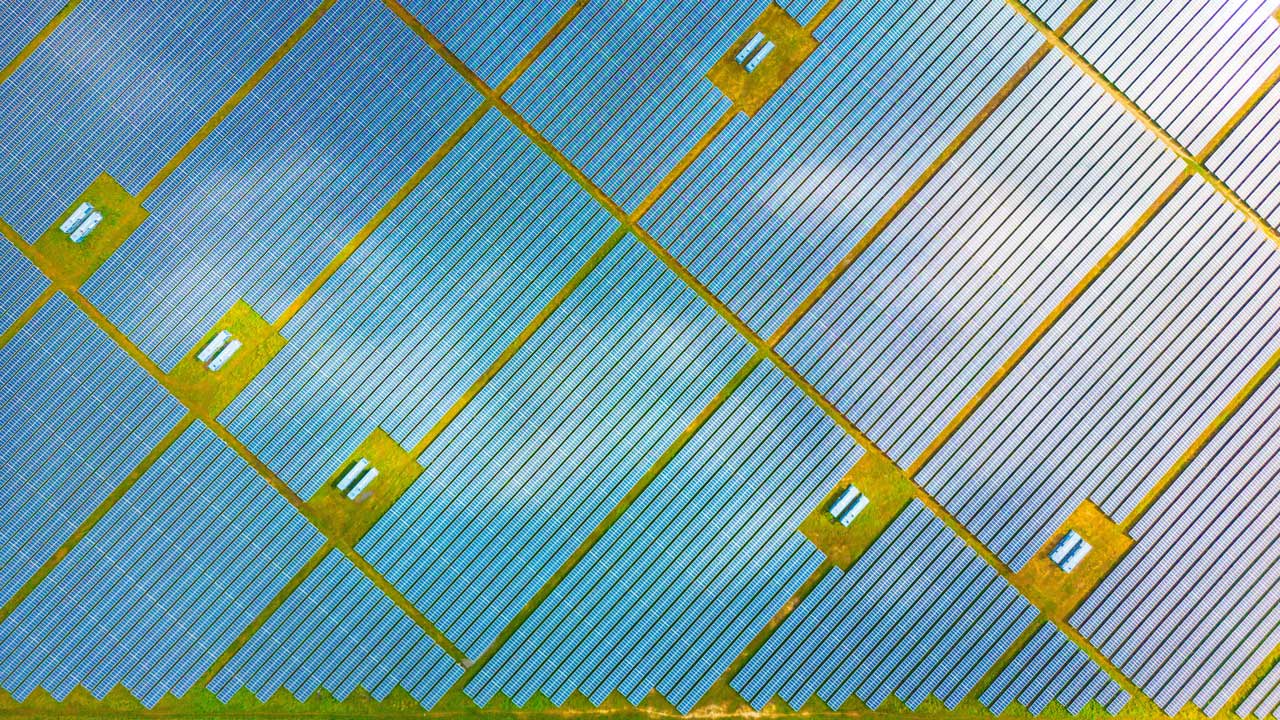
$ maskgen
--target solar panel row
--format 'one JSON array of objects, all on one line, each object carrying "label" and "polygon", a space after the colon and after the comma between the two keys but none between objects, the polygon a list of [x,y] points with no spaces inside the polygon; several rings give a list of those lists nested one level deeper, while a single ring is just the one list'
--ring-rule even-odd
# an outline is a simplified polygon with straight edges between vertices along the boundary
[{"label": "solar panel row", "polygon": [[182,407],[66,298],[59,293],[39,310],[0,351],[0,463],[11,482],[32,478],[0,496],[0,533],[7,558],[0,565],[0,598],[7,601],[159,442],[183,415]]},{"label": "solar panel row", "polygon": [[321,545],[321,536],[203,424],[196,423],[185,431],[0,626],[0,686],[21,701],[39,685],[60,701],[79,683],[98,699],[120,683],[147,706],[154,706],[166,693],[183,694]]},{"label": "solar panel row", "polygon": [[0,88],[0,170],[0,215],[29,241],[34,241],[99,173],[110,172],[128,191],[137,193],[296,28],[316,4],[314,0],[262,0],[231,4],[208,0],[135,3],[128,0],[83,0]]},{"label": "solar panel row", "polygon": [[1036,33],[1000,2],[981,0],[961,2],[889,2],[850,0],[840,3],[817,32],[818,48],[770,102],[750,119],[738,114],[642,219],[645,227],[757,332],[767,337],[873,226],[1038,44]]},{"label": "solar panel row", "polygon": [[750,355],[750,346],[638,242],[628,237],[619,245],[418,458],[426,471],[356,547],[469,657],[477,657],[641,477]]},{"label": "solar panel row", "polygon": [[[1135,546],[1072,617],[1072,622],[1168,712],[1176,712],[1190,700],[1210,714],[1216,714],[1280,641],[1280,571],[1275,552],[1280,534],[1280,498],[1277,419],[1280,415],[1280,375],[1271,374],[1132,528]],[[1274,708],[1264,682],[1238,713],[1262,715]]]},{"label": "solar panel row", "polygon": [[377,0],[340,0],[146,201],[151,216],[83,287],[84,294],[161,367],[169,369],[241,297],[269,321],[274,320],[345,244],[406,182],[480,102],[478,96],[398,18]]},{"label": "solar panel row", "polygon": [[522,705],[538,691],[560,704],[576,689],[598,704],[615,690],[635,704],[656,688],[683,713],[689,711],[754,636],[818,567],[823,557],[795,529],[863,451],[778,370],[768,363],[758,366],[534,612],[467,686],[467,693],[482,705],[500,691]]},{"label": "solar panel row", "polygon": [[784,621],[730,683],[757,710],[776,695],[795,709],[815,695],[835,710],[854,696],[876,709],[892,694],[914,709],[931,695],[953,709],[1035,617],[1037,611],[917,499],[912,501],[847,573],[833,568]]},{"label": "solar panel row", "polygon": [[303,496],[309,498],[370,433],[379,425],[405,447],[413,447],[544,307],[617,226],[607,213],[497,111],[491,109],[282,329],[289,343],[221,416],[228,428]]},{"label": "solar panel row", "polygon": [[904,467],[912,463],[1076,284],[1123,235],[1175,175],[1178,161],[1061,55],[1051,54],[1044,59],[876,240],[858,258],[779,345],[780,353]]},{"label": "solar panel row", "polygon": [[1123,519],[1150,487],[1258,369],[1280,342],[1280,256],[1271,242],[1224,203],[1206,184],[1195,178],[1181,189],[967,420],[918,475],[921,483],[982,541],[1015,570],[1021,568],[1070,513],[1088,497],[1112,519]]},{"label": "solar panel row", "polygon": [[247,687],[263,702],[282,687],[299,699],[309,699],[321,686],[342,701],[359,686],[381,701],[398,685],[426,708],[433,707],[464,671],[339,551],[331,551],[252,637],[215,676],[208,686],[226,703],[242,687]]},{"label": "solar panel row", "polygon": [[1051,623],[1045,623],[980,696],[979,701],[995,714],[1001,714],[1014,700],[1037,716],[1055,701],[1074,715],[1079,714],[1089,702],[1096,701],[1111,714],[1119,712],[1131,697],[1063,633]]}]

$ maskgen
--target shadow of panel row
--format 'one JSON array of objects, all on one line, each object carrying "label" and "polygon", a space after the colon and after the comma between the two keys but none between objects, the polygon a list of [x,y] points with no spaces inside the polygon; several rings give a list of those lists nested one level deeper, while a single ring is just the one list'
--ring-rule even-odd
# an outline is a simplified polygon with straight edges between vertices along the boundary
[{"label": "shadow of panel row", "polygon": [[64,296],[57,293],[0,350],[0,452],[6,472],[15,482],[30,478],[0,500],[0,523],[7,559],[0,566],[0,599],[7,602],[90,514],[130,474],[183,415],[183,408]]},{"label": "shadow of panel row", "polygon": [[285,500],[204,425],[196,422],[185,430],[0,625],[0,686],[21,701],[39,686],[60,701],[79,684],[99,699],[119,684],[150,708],[168,693],[182,696],[322,544],[322,538]]},{"label": "shadow of panel row", "polygon": [[822,554],[795,529],[863,451],[778,370],[768,363],[758,366],[559,583],[469,683],[465,692],[482,705],[500,691],[521,706],[540,693],[559,705],[577,690],[597,705],[615,691],[636,704],[655,690],[687,713],[822,562]]},{"label": "shadow of panel row", "polygon": [[211,680],[209,687],[225,703],[241,688],[247,688],[263,703],[281,688],[304,701],[323,687],[341,702],[359,687],[367,690],[374,699],[383,700],[398,685],[425,708],[433,707],[464,671],[434,641],[337,550],[332,550],[250,639]]},{"label": "shadow of panel row", "polygon": [[[94,178],[107,171],[135,195],[243,83],[248,80],[318,4],[315,0],[257,0],[229,5],[207,2],[129,2],[125,0],[83,0],[0,87],[0,145],[7,149],[0,157],[0,216],[29,241],[34,241]],[[29,23],[48,15],[31,5]]]},{"label": "shadow of panel row", "polygon": [[83,286],[83,293],[166,371],[238,300],[243,299],[271,323],[338,252],[391,199],[479,103],[479,98],[419,37],[377,0],[339,0],[145,202],[151,215]]}]

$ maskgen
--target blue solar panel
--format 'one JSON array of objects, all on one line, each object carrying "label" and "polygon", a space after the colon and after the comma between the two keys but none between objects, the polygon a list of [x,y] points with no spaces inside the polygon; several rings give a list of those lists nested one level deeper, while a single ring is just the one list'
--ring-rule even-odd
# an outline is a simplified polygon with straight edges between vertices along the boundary
[{"label": "blue solar panel", "polygon": [[718,0],[711,2],[644,0],[631,2],[613,1],[587,4],[568,27],[532,65],[506,95],[508,100],[530,123],[626,210],[634,209],[640,201],[732,104],[704,77],[708,70],[768,5],[764,0]]},{"label": "blue solar panel", "polygon": [[469,657],[478,657],[518,611],[563,563],[751,354],[750,346],[643,246],[629,237],[607,257],[503,369],[422,454],[423,475],[356,547]]},{"label": "blue solar panel", "polygon": [[337,550],[331,551],[250,639],[213,678],[209,686],[225,703],[242,687],[247,687],[264,702],[282,687],[299,699],[308,699],[321,687],[342,701],[359,685],[380,701],[399,685],[426,708],[432,707],[464,672],[437,644]]},{"label": "blue solar panel", "polygon": [[110,172],[128,191],[136,193],[291,34],[316,4],[315,0],[253,0],[242,3],[109,0],[83,0],[0,88],[0,197],[0,215],[29,241],[34,241],[102,171]]},{"label": "blue solar panel", "polygon": [[1003,4],[979,0],[922,3],[852,0],[840,4],[818,30],[819,47],[755,117],[736,116],[642,219],[657,239],[757,332],[767,337],[888,209],[1040,42],[1035,32]]},{"label": "blue solar panel", "polygon": [[463,139],[283,329],[289,343],[222,416],[231,431],[305,497],[313,493],[378,425],[406,447],[413,447],[556,294],[617,226],[598,204],[496,111],[492,109]]},{"label": "blue solar panel", "polygon": [[465,691],[482,705],[500,691],[522,705],[540,691],[558,705],[577,689],[598,705],[615,689],[635,704],[656,688],[683,713],[691,709],[748,643],[818,567],[823,555],[795,530],[863,451],[774,366],[764,363],[755,370],[526,621],[483,667]]},{"label": "blue solar panel", "polygon": [[162,367],[169,369],[240,297],[272,321],[440,146],[479,102],[477,95],[410,29],[377,0],[340,0],[146,202],[151,216],[86,284],[83,291],[103,312]]},{"label": "blue solar panel", "polygon": [[3,280],[4,291],[0,296],[0,328],[8,329],[16,318],[23,313],[48,285],[48,281],[17,249],[7,242],[0,242],[0,276]]},{"label": "blue solar panel", "polygon": [[[1210,715],[1217,714],[1280,642],[1280,568],[1275,561],[1280,539],[1280,374],[1273,373],[1223,426],[1129,531],[1136,543],[1070,620],[1163,708],[1173,714],[1191,701]],[[1274,713],[1276,699],[1268,687],[1247,699],[1239,715]]]},{"label": "blue solar panel", "polygon": [[492,87],[498,85],[552,28],[575,3],[570,0],[501,0],[497,2],[470,0],[447,2],[440,0],[405,0],[403,6],[411,12],[454,53]]},{"label": "blue solar panel", "polygon": [[322,544],[322,537],[258,475],[201,423],[187,429],[0,626],[0,686],[21,701],[39,685],[60,701],[79,683],[99,699],[119,683],[150,708],[168,692],[182,696]]},{"label": "blue solar panel", "polygon": [[1179,162],[1063,56],[1053,54],[1042,61],[873,244],[862,253],[779,345],[780,353],[904,467],[911,464],[1094,265],[1125,235],[1181,168]]},{"label": "blue solar panel", "polygon": [[64,4],[64,0],[22,0],[18,2],[8,2],[0,5],[0,69],[11,62],[21,51],[57,14]]},{"label": "blue solar panel", "polygon": [[1096,701],[1111,714],[1119,712],[1131,697],[1052,623],[1045,623],[983,692],[979,700],[994,713],[1001,714],[1015,700],[1036,716],[1055,701],[1074,715],[1080,713],[1088,702]]},{"label": "blue solar panel", "polygon": [[853,696],[877,709],[892,693],[913,710],[931,695],[953,709],[1036,616],[1036,610],[919,501],[913,501],[846,574],[833,568],[784,621],[730,683],[753,707],[762,708],[775,694],[796,709],[815,695],[835,710]]},{"label": "blue solar panel", "polygon": [[0,497],[0,532],[7,556],[0,566],[0,597],[7,601],[136,466],[183,415],[183,408],[65,297],[58,293],[0,349],[0,458],[11,489]]},{"label": "blue solar panel", "polygon": [[1111,518],[1122,520],[1280,344],[1280,252],[1201,180],[1193,179],[1170,201],[1009,374],[917,475],[917,480],[1011,568],[1020,569],[1080,503],[1089,497]]},{"label": "blue solar panel", "polygon": [[1273,70],[1280,59],[1280,30],[1274,18],[1275,4],[1269,0],[1203,1],[1172,3],[1161,0],[1097,0],[1065,36],[1079,52],[1158,123],[1192,151],[1200,150]]}]

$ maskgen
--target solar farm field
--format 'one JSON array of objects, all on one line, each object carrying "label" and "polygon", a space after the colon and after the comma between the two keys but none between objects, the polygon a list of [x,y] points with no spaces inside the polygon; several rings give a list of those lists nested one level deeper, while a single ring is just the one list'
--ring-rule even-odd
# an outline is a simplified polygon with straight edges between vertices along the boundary
[{"label": "solar farm field", "polygon": [[0,0],[0,8],[0,633],[0,718],[450,718],[666,720],[674,718],[1280,720],[1280,8],[1261,0],[328,0]]}]

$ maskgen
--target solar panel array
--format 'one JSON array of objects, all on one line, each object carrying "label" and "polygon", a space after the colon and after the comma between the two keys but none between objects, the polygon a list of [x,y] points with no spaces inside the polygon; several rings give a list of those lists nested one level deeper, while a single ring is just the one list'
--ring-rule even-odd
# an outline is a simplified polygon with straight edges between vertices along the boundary
[{"label": "solar panel array", "polygon": [[1130,696],[1059,629],[1050,623],[1044,623],[978,698],[992,713],[1001,714],[1015,700],[1033,714],[1038,715],[1055,701],[1073,715],[1080,713],[1088,702],[1096,702],[1114,716],[1128,703]]},{"label": "solar panel array", "polygon": [[1280,375],[1273,374],[1265,381],[1132,528],[1135,546],[1074,615],[1072,622],[1167,711],[1175,712],[1191,701],[1211,714],[1221,709],[1280,640],[1280,571],[1275,562],[1275,546],[1280,533],[1280,513],[1277,416],[1280,407]]},{"label": "solar panel array", "polygon": [[1178,162],[1093,83],[1057,54],[1044,59],[886,230],[849,268],[780,345],[781,352],[851,419],[903,465],[910,465],[1081,278],[1126,232],[1174,176]]},{"label": "solar panel array", "polygon": [[274,320],[345,244],[409,179],[478,104],[478,96],[403,23],[375,0],[340,0],[147,201],[151,216],[84,286],[85,295],[161,366],[169,370],[238,299],[243,298],[269,321]]},{"label": "solar panel array", "polygon": [[913,500],[847,573],[832,568],[729,683],[757,710],[776,695],[795,709],[815,695],[832,708],[840,708],[851,696],[876,709],[892,694],[914,709],[931,695],[953,709],[1036,616],[1036,610],[918,500]]},{"label": "solar panel array", "polygon": [[419,457],[424,473],[356,547],[469,657],[477,657],[625,495],[751,354],[747,344],[639,243],[628,236],[501,371]]},{"label": "solar panel array", "polygon": [[382,700],[398,685],[426,708],[432,707],[464,672],[437,644],[346,558],[333,549],[212,680],[209,686],[225,703],[243,686],[265,701],[282,687],[298,699],[306,699],[323,687],[339,700],[347,698],[358,686],[367,690],[375,699]]},{"label": "solar panel array", "polygon": [[761,364],[630,506],[467,686],[466,692],[482,705],[499,691],[523,705],[538,691],[560,705],[577,689],[598,705],[614,690],[637,704],[654,688],[683,712],[688,712],[746,645],[817,568],[823,556],[794,530],[863,451],[773,366]]},{"label": "solar panel array", "polygon": [[1256,210],[1274,226],[1280,223],[1280,128],[1280,89],[1273,87],[1243,119],[1240,125],[1208,159],[1207,165],[1234,189]]},{"label": "solar panel array", "polygon": [[570,9],[574,3],[568,0],[502,0],[498,3],[479,0],[446,1],[440,0],[406,0],[403,5],[485,82],[492,87],[498,85]]},{"label": "solar panel array", "polygon": [[1280,704],[1280,671],[1273,665],[1255,687],[1233,711],[1239,717],[1256,717],[1260,719],[1268,717],[1276,717]]},{"label": "solar panel array", "polygon": [[0,566],[0,598],[7,601],[179,421],[183,408],[140,368],[63,295],[56,294],[0,350],[0,462],[11,489],[0,496],[0,535],[6,552]]},{"label": "solar panel array", "polygon": [[240,3],[108,0],[83,0],[0,88],[0,170],[0,216],[29,241],[34,241],[101,172],[110,172],[128,191],[137,193],[287,38],[317,3],[313,0],[254,0]]},{"label": "solar panel array", "polygon": [[4,278],[4,291],[0,298],[0,328],[8,328],[36,299],[43,290],[48,287],[48,281],[16,248],[7,243],[1,243],[0,248],[0,277]]},{"label": "solar panel array", "polygon": [[1163,128],[1192,151],[1200,151],[1280,62],[1280,29],[1272,15],[1276,7],[1268,0],[1165,2],[1161,0],[1097,0],[1065,36],[1066,40]]},{"label": "solar panel array", "polygon": [[617,226],[602,208],[494,110],[482,119],[283,329],[288,345],[221,416],[230,429],[302,495],[309,497],[378,425],[406,447],[413,447],[544,307]]},{"label": "solar panel array", "polygon": [[818,48],[771,102],[750,119],[738,114],[644,217],[643,224],[758,333],[768,336],[916,179],[1039,42],[1035,32],[1004,5],[981,0],[953,3],[892,3],[852,0],[841,3],[817,31]]},{"label": "solar panel array", "polygon": [[30,41],[34,39],[57,14],[63,5],[63,0],[29,0],[21,3],[6,3],[0,7],[0,69],[13,61]]},{"label": "solar panel array", "polygon": [[[1280,564],[1276,563],[1280,375],[1263,376],[1280,347],[1277,136],[1280,29],[1268,1],[781,0],[819,44],[752,117],[738,112],[706,74],[769,5],[768,0],[458,0],[253,0],[241,3],[24,0],[0,6],[0,228],[15,247],[0,248],[0,454],[10,485],[0,502],[0,689],[22,701],[40,686],[62,700],[79,684],[99,698],[120,684],[149,707],[205,678],[224,702],[240,692],[388,696],[397,685],[428,709],[456,686],[478,702],[663,697],[687,713],[722,679],[756,709],[770,702],[957,704],[1119,712],[1134,685],[1164,710],[1268,716],[1280,709]],[[241,298],[277,327],[288,343],[217,420],[188,417],[163,376]],[[1082,501],[1091,500],[1135,542],[1069,619],[1079,635],[1050,624],[1014,587],[1043,580],[1020,571]],[[50,284],[21,253],[104,171],[141,198],[150,216],[82,287]],[[375,428],[386,430],[425,470],[351,551],[340,506],[309,505],[307,522],[274,487],[309,498]],[[914,499],[875,539],[826,518],[823,499],[864,454],[881,448],[937,505]],[[752,346],[717,307],[776,342],[781,361]],[[825,560],[823,550],[869,541],[847,572]],[[116,329],[161,367],[137,364],[113,339]],[[1212,174],[1187,161],[1178,144],[1203,155]],[[1027,12],[1064,29],[1065,46]],[[96,255],[96,244],[47,256]]]},{"label": "solar panel array", "polygon": [[182,695],[322,544],[321,536],[274,490],[204,425],[197,423],[188,428],[0,626],[0,686],[21,701],[39,685],[60,701],[79,683],[99,699],[119,683],[149,708],[167,693]]},{"label": "solar panel array", "polygon": [[633,211],[641,201],[730,107],[731,103],[704,76],[708,68],[767,6],[766,0],[716,0],[712,2],[671,2],[667,0],[609,0],[587,4],[567,28],[517,81],[505,97],[523,116],[624,209]]},{"label": "solar panel array", "polygon": [[1280,256],[1273,245],[1199,180],[1193,179],[1163,208],[950,439],[917,476],[920,482],[1013,569],[1021,568],[1080,503],[1089,497],[1111,518],[1125,518],[1152,485],[1280,345]]}]

